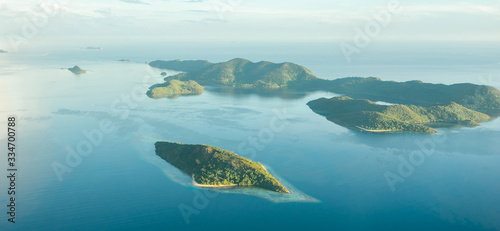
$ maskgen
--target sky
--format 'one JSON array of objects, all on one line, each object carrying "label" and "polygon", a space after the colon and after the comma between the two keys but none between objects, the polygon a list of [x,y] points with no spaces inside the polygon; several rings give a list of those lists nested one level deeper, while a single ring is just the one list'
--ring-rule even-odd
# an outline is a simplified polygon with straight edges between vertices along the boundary
[{"label": "sky", "polygon": [[233,41],[237,40],[264,41],[351,41],[360,33],[369,33],[371,28],[371,36],[379,40],[398,41],[416,40],[463,41],[500,41],[500,1],[485,0],[481,1],[454,1],[444,0],[438,1],[422,0],[418,1],[400,0],[310,0],[306,1],[292,0],[285,1],[247,0],[117,0],[103,1],[81,0],[22,0],[2,0],[0,4],[0,32],[2,36],[0,43],[0,49],[12,43],[18,43],[36,36],[40,42],[55,41],[67,42],[100,40],[110,42],[146,39],[156,39],[164,41]]}]

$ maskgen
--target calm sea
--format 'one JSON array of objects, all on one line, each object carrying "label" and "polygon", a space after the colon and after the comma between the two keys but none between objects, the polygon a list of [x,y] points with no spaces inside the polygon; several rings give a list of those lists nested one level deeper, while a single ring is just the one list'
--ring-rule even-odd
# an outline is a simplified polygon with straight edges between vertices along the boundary
[{"label": "calm sea", "polygon": [[[88,50],[81,47],[47,48],[27,48],[18,53],[0,54],[0,119],[4,127],[8,116],[16,116],[17,139],[16,224],[8,223],[7,207],[8,201],[6,177],[0,177],[0,230],[346,230],[500,230],[500,155],[498,143],[500,139],[500,120],[494,120],[475,128],[440,129],[436,135],[391,134],[378,135],[353,132],[339,126],[312,112],[306,105],[308,101],[322,97],[334,97],[334,93],[319,92],[306,94],[294,93],[267,95],[229,92],[209,87],[203,95],[156,100],[143,97],[148,85],[161,81],[160,70],[151,68],[144,62],[159,59],[206,59],[216,62],[239,57],[256,61],[293,62],[306,66],[320,77],[333,79],[348,76],[376,76],[386,80],[403,81],[417,79],[429,82],[446,84],[464,82],[493,85],[500,89],[500,62],[494,54],[498,54],[498,46],[484,46],[465,48],[467,44],[439,44],[408,47],[401,44],[370,47],[347,64],[336,44],[242,44],[236,43],[222,45],[170,44],[115,46],[103,46],[104,50]],[[257,193],[231,193],[200,190],[186,184],[187,177],[175,172],[168,164],[155,156],[153,143],[160,140],[211,145],[239,153],[267,166],[303,197],[284,200],[278,195],[264,196]],[[83,75],[75,75],[63,69],[77,65],[90,72]],[[7,134],[0,133],[0,147],[6,150]],[[6,156],[0,162],[2,175],[7,175]],[[74,151],[80,153],[80,159],[70,154]],[[57,177],[54,167],[64,172]],[[131,62],[118,62],[121,58]]]}]

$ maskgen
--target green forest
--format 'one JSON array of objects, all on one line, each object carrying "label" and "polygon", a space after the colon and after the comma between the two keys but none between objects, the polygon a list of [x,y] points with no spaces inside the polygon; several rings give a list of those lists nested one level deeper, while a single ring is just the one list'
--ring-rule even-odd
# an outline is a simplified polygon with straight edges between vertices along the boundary
[{"label": "green forest", "polygon": [[153,85],[147,93],[148,96],[152,98],[171,97],[173,98],[180,95],[199,94],[203,93],[203,87],[196,82],[191,80],[189,81],[170,80],[170,81],[161,84]]},{"label": "green forest", "polygon": [[187,174],[192,175],[197,183],[208,185],[230,185],[235,184],[239,186],[252,186],[282,193],[291,193],[272,176],[266,171],[260,163],[256,163],[238,155],[232,152],[215,147],[206,145],[190,145],[163,141],[155,143],[156,153],[160,157]]},{"label": "green forest", "polygon": [[433,127],[444,124],[450,124],[464,126],[479,126],[479,123],[486,121],[490,119],[488,115],[475,111],[471,110],[453,102],[445,105],[424,106],[406,105],[379,105],[365,99],[355,99],[345,96],[340,96],[329,99],[323,98],[308,102],[308,106],[316,113],[326,116],[327,119],[340,125],[354,130],[395,131],[423,133],[433,133],[437,132]]}]

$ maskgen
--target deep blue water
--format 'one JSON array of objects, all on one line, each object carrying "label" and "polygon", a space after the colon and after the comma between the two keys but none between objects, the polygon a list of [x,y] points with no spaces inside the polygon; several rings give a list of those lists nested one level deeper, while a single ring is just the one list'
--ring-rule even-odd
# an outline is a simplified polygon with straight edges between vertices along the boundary
[{"label": "deep blue water", "polygon": [[[347,130],[312,112],[305,104],[312,99],[336,96],[332,93],[319,92],[303,95],[288,94],[284,97],[229,93],[209,88],[203,95],[157,100],[144,98],[144,91],[155,81],[161,81],[160,70],[148,67],[144,62],[156,59],[195,58],[223,61],[236,57],[279,62],[292,61],[306,66],[321,77],[330,78],[346,76],[378,76],[384,79],[403,81],[415,79],[444,83],[469,82],[493,85],[499,88],[498,64],[486,57],[469,65],[462,65],[464,60],[447,59],[448,63],[431,64],[423,62],[413,64],[411,59],[392,58],[396,64],[390,65],[391,56],[384,57],[387,63],[361,62],[346,66],[319,46],[283,52],[271,49],[261,53],[250,48],[213,53],[214,47],[199,51],[191,50],[185,52],[168,47],[161,51],[135,48],[128,51],[111,48],[100,51],[75,48],[68,51],[48,50],[48,57],[32,50],[2,58],[0,78],[2,82],[0,117],[4,124],[6,117],[13,115],[18,119],[18,166],[17,224],[7,224],[5,212],[1,211],[0,230],[196,230],[420,230],[500,230],[500,177],[498,142],[500,138],[500,121],[494,120],[475,128],[441,129],[434,135],[392,134],[388,135],[364,134]],[[317,200],[313,202],[280,202],[252,195],[206,191],[184,184],[185,176],[178,180],[167,163],[155,157],[153,143],[159,140],[211,145],[230,150],[262,163],[303,194]],[[67,146],[75,150],[82,141],[89,140],[83,133],[95,131],[103,121],[110,122],[115,131],[103,134],[102,138],[60,181],[54,171],[54,163],[66,164]],[[404,182],[395,183],[393,192],[385,177],[388,172],[399,174],[398,166],[420,153],[424,159],[415,159],[410,169],[404,169]],[[277,118],[277,111],[284,128],[261,140],[256,147],[247,142],[272,128],[270,123]],[[60,69],[78,65],[91,72],[80,76]],[[178,206],[189,206],[196,210],[187,224]],[[1,204],[7,204],[6,181],[2,176],[0,194]],[[0,134],[1,148],[5,146],[7,134]],[[210,193],[206,200],[192,202],[201,195]],[[132,59],[130,63],[116,62],[123,58]],[[0,166],[4,175],[6,167],[3,159]]]}]

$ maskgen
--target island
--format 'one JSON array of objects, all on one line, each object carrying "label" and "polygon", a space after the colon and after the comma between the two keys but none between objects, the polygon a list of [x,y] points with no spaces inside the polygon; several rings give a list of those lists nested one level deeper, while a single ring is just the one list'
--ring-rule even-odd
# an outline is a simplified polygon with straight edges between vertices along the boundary
[{"label": "island", "polygon": [[251,89],[288,89],[299,92],[305,92],[324,91],[347,95],[354,98],[367,99],[374,101],[382,101],[399,104],[410,104],[420,106],[425,106],[455,102],[470,109],[482,112],[495,117],[500,115],[500,90],[490,86],[465,83],[448,85],[442,84],[424,83],[418,80],[405,82],[385,81],[375,77],[351,77],[329,80],[316,77],[311,71],[304,67],[290,62],[280,63],[275,63],[264,61],[254,63],[245,59],[237,58],[226,62],[214,63],[202,60],[188,61],[175,60],[171,61],[153,61],[149,65],[162,69],[168,69],[186,72],[164,78],[166,82],[175,79],[184,81],[191,80],[203,85],[234,88]]},{"label": "island", "polygon": [[326,117],[330,121],[350,129],[371,132],[400,132],[423,133],[434,133],[438,132],[433,128],[449,126],[479,126],[481,122],[489,121],[491,117],[483,113],[471,110],[459,104],[453,102],[443,105],[426,106],[404,105],[379,105],[371,101],[364,99],[355,99],[345,96],[329,98],[322,98],[310,101],[306,104],[315,112]]},{"label": "island", "polygon": [[86,47],[86,49],[93,50],[103,50],[103,48],[101,47],[96,47],[88,46],[90,47]]},{"label": "island", "polygon": [[146,94],[151,98],[161,98],[165,97],[170,98],[175,98],[180,96],[191,95],[198,95],[203,93],[204,88],[196,82],[191,80],[187,81],[173,80],[163,83],[154,85],[150,87]]},{"label": "island", "polygon": [[78,66],[75,65],[73,68],[68,68],[68,70],[75,74],[82,74],[87,73],[87,71],[82,69]]},{"label": "island", "polygon": [[3,50],[0,49],[0,53],[9,53],[7,51]]},{"label": "island", "polygon": [[[427,83],[417,80],[403,82],[385,81],[376,77],[349,77],[330,80],[316,77],[311,71],[304,67],[290,62],[276,63],[261,61],[255,63],[239,57],[226,62],[214,63],[202,60],[188,61],[177,60],[169,61],[156,60],[149,64],[155,68],[176,70],[185,72],[164,78],[165,83],[153,86],[147,94],[152,98],[164,96],[163,91],[168,92],[174,91],[160,88],[155,91],[159,93],[153,94],[153,88],[171,86],[170,81],[193,81],[202,86],[213,86],[218,90],[224,92],[232,92],[232,90],[251,90],[258,94],[273,95],[269,92],[285,93],[294,92],[300,95],[305,95],[310,92],[323,91],[345,95],[351,98],[340,98],[330,99],[330,104],[326,103],[325,98],[309,103],[310,108],[322,115],[325,111],[334,111],[339,113],[323,114],[331,121],[353,129],[372,131],[405,131],[428,133],[437,132],[434,128],[444,125],[452,125],[477,126],[482,122],[500,116],[500,91],[494,87],[490,86],[467,83],[451,84],[451,85]],[[375,105],[375,100],[399,105],[391,106]],[[346,114],[342,107],[352,107],[357,110]],[[290,94],[277,94],[286,96]]]},{"label": "island", "polygon": [[130,62],[130,60],[128,59],[121,59],[117,61],[124,62]]},{"label": "island", "polygon": [[[255,88],[274,89],[286,87],[293,82],[296,85],[311,80],[318,79],[311,71],[302,66],[288,62],[278,64],[265,61],[254,63],[245,59],[237,58],[229,61],[213,64],[209,64],[205,63],[204,68],[200,65],[186,73],[181,73],[164,79],[167,81],[174,79],[181,80],[193,80],[202,85],[221,86],[243,88]],[[192,61],[196,63],[201,61]]]},{"label": "island", "polygon": [[163,141],[155,142],[156,153],[157,155],[183,172],[192,177],[195,185],[203,187],[247,187],[251,186],[281,193],[291,193],[282,185],[271,175],[267,171],[260,163],[256,163],[238,155],[232,152],[208,145],[192,145]]}]

